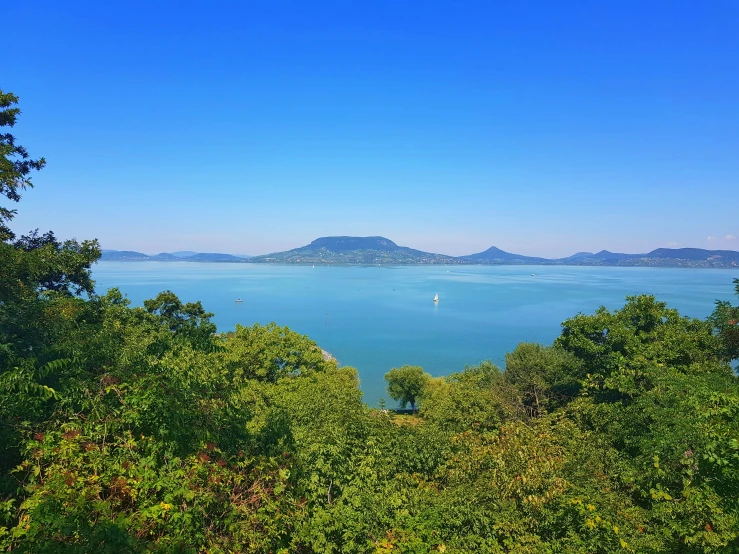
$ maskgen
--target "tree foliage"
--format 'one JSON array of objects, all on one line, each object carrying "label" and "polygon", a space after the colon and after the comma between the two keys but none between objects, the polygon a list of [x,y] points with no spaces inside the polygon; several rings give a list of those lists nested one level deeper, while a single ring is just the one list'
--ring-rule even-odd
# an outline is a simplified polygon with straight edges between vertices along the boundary
[{"label": "tree foliage", "polygon": [[[32,186],[30,175],[31,171],[43,169],[45,163],[44,158],[33,160],[25,148],[17,143],[15,137],[10,133],[0,133],[0,194],[14,202],[18,202],[21,198],[21,190]],[[18,102],[18,97],[11,93],[4,92],[0,88],[0,127],[13,127],[20,112],[19,108],[15,107]],[[15,237],[6,224],[15,216],[15,210],[0,206],[0,240],[5,241]]]},{"label": "tree foliage", "polygon": [[424,418],[445,431],[456,433],[471,429],[490,430],[498,428],[502,422],[514,415],[519,406],[516,402],[517,391],[504,385],[502,371],[488,360],[477,366],[469,366],[459,373],[454,373],[444,378],[430,380],[424,389],[422,414]]},{"label": "tree foliage", "polygon": [[410,403],[411,409],[414,413],[417,401],[423,394],[430,381],[430,375],[424,372],[420,366],[414,366],[406,365],[399,368],[394,368],[385,374],[385,379],[388,383],[387,389],[389,397],[399,402],[401,407],[404,408]]},{"label": "tree foliage", "polygon": [[580,388],[581,363],[576,357],[566,350],[556,347],[548,347],[531,343],[520,343],[514,351],[506,355],[506,363],[505,380],[520,393],[522,402],[529,415],[537,417],[562,405],[577,395]]},{"label": "tree foliage", "polygon": [[[739,306],[735,306],[727,301],[717,301],[715,309],[708,320],[715,330],[722,343],[724,357],[729,360],[735,360],[739,359]],[[739,298],[739,279],[734,279],[735,293]]]}]

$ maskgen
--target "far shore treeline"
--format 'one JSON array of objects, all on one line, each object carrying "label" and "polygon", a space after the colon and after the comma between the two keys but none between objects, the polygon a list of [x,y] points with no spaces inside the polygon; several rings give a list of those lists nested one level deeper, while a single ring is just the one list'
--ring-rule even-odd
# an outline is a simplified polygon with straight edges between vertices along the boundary
[{"label": "far shore treeline", "polygon": [[[550,345],[523,343],[506,356],[504,371],[488,361],[436,379],[415,365],[387,369],[388,393],[408,414],[364,405],[355,368],[341,367],[308,338],[274,323],[219,333],[201,302],[185,303],[168,290],[134,308],[118,290],[96,291],[89,268],[102,255],[97,241],[59,241],[51,231],[16,236],[9,227],[13,205],[0,207],[0,551],[34,553],[401,553],[580,554],[621,552],[683,554],[739,552],[739,380],[732,366],[739,357],[739,305],[719,301],[707,321],[684,317],[652,296],[629,296],[622,309],[577,315],[563,322],[561,335]],[[34,158],[8,133],[0,135],[0,193],[15,203],[45,160]],[[0,126],[13,127],[19,112],[15,95],[0,91]]]}]

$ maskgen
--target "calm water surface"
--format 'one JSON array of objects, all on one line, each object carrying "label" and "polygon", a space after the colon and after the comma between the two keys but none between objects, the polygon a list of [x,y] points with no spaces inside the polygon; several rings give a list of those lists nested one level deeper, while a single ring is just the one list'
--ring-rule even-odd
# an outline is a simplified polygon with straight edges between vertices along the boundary
[{"label": "calm water surface", "polygon": [[[170,262],[99,262],[92,271],[100,292],[116,286],[136,305],[164,290],[172,290],[184,301],[200,300],[207,310],[215,313],[214,320],[220,331],[232,330],[237,323],[244,325],[274,321],[312,338],[341,362],[358,368],[366,401],[374,405],[384,394],[384,372],[404,364],[422,365],[431,375],[443,375],[489,358],[503,368],[505,354],[522,341],[549,343],[559,334],[561,322],[579,312],[590,313],[602,305],[612,309],[622,306],[627,295],[649,293],[686,315],[703,318],[711,312],[716,299],[732,300],[732,278],[739,276],[738,270],[520,266],[326,267]],[[432,300],[437,292],[441,300],[437,305]]]}]

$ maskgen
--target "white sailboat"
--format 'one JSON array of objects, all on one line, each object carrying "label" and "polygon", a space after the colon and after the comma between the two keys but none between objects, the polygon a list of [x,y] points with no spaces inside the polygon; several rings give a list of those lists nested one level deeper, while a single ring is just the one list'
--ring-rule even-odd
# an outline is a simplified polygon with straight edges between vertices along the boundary
[{"label": "white sailboat", "polygon": [[434,298],[434,302],[437,303],[439,302],[439,296],[437,292]]}]

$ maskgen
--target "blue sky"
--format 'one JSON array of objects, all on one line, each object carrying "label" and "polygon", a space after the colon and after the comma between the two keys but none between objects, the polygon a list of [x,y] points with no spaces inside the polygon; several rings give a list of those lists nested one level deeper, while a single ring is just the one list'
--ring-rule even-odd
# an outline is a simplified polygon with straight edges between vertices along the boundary
[{"label": "blue sky", "polygon": [[739,157],[739,3],[733,1],[476,2],[388,1],[356,2],[39,2],[27,0],[3,7],[5,52],[0,87],[20,95],[23,113],[13,132],[33,155],[44,155],[49,163],[19,204],[14,229],[53,229],[61,237],[98,238],[104,248],[131,249],[152,253],[182,249],[257,254],[296,247],[324,235],[383,235],[403,245],[450,254],[468,254],[493,246],[524,254],[558,256],[586,250],[641,252],[668,245],[739,249],[739,220],[736,216]]}]

